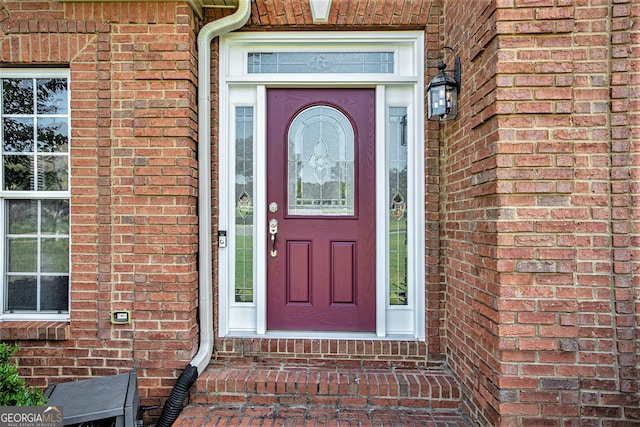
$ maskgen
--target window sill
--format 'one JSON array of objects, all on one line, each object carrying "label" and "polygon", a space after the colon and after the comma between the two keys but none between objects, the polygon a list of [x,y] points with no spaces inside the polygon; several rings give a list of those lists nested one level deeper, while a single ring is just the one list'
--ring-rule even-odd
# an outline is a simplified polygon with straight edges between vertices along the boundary
[{"label": "window sill", "polygon": [[0,321],[0,341],[44,340],[51,341],[61,341],[70,339],[70,326],[69,322],[57,321]]}]

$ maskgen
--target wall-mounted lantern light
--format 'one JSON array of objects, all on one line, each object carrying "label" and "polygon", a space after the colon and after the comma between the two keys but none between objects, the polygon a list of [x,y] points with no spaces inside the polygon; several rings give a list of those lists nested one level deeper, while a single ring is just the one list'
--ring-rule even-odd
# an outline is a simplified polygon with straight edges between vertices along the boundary
[{"label": "wall-mounted lantern light", "polygon": [[[428,119],[436,121],[445,121],[455,119],[458,111],[458,95],[460,91],[461,79],[461,67],[460,58],[455,56],[454,63],[453,77],[449,76],[446,72],[447,65],[441,60],[437,66],[439,72],[430,82],[427,88],[428,96]],[[446,49],[453,51],[454,50],[446,46]]]}]

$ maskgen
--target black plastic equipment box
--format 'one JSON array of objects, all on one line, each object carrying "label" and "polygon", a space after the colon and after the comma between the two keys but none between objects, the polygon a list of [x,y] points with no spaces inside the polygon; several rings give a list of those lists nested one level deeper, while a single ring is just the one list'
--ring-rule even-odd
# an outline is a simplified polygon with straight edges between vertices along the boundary
[{"label": "black plastic equipment box", "polygon": [[58,384],[50,384],[43,395],[47,400],[47,405],[63,407],[63,425],[85,424],[115,418],[115,427],[138,427],[139,411],[139,398],[136,369],[128,373]]}]

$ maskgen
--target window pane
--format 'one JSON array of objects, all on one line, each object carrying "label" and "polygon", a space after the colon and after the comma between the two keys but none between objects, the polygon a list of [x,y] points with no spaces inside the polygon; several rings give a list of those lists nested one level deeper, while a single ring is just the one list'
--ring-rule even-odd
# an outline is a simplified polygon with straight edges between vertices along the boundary
[{"label": "window pane", "polygon": [[9,200],[6,202],[7,216],[7,227],[8,233],[13,235],[20,234],[33,234],[37,233],[37,218],[38,202],[35,200]]},{"label": "window pane", "polygon": [[344,114],[334,108],[325,106],[313,106],[303,111],[293,120],[288,133],[288,213],[294,215],[354,215],[355,189],[354,131],[350,122]]},{"label": "window pane", "polygon": [[38,156],[38,173],[37,190],[42,191],[64,191],[68,189],[68,173],[67,156]]},{"label": "window pane", "polygon": [[66,238],[43,238],[41,241],[41,272],[65,273],[69,271],[69,240]]},{"label": "window pane", "polygon": [[4,189],[12,191],[32,191],[34,183],[33,168],[33,156],[5,155],[3,164],[4,168]]},{"label": "window pane", "polygon": [[394,73],[394,52],[263,52],[248,53],[248,74],[280,73],[282,74],[293,73],[386,73]]},{"label": "window pane", "polygon": [[41,285],[40,308],[41,311],[48,311],[67,312],[69,304],[68,284],[69,278],[65,274],[60,276],[45,276],[41,278]]},{"label": "window pane", "polygon": [[9,276],[7,283],[7,288],[6,311],[33,311],[37,310],[37,281],[35,276]]},{"label": "window pane", "polygon": [[408,305],[408,281],[407,274],[408,270],[407,261],[408,257],[407,224],[407,137],[406,108],[389,108],[389,135],[388,142],[389,152],[388,159],[390,208],[389,215],[389,279],[390,289],[389,300],[391,305]]},{"label": "window pane", "polygon": [[67,118],[40,118],[38,121],[38,152],[68,152],[68,123]]},{"label": "window pane", "polygon": [[236,139],[236,175],[235,196],[236,204],[235,227],[235,302],[253,302],[253,260],[254,256],[253,245],[254,228],[253,203],[254,194],[253,187],[253,140],[253,107],[237,107],[236,112],[236,121],[235,125]]},{"label": "window pane", "polygon": [[[244,236],[237,234],[235,268],[236,266],[235,297],[235,302],[253,302],[253,240],[251,235]],[[244,230],[248,230],[246,227]]]},{"label": "window pane", "polygon": [[7,241],[8,265],[8,272],[37,272],[37,257],[38,251],[37,245],[38,241],[34,238],[19,237],[17,238],[8,238]]},{"label": "window pane", "polygon": [[67,235],[69,232],[69,200],[41,200],[41,232],[44,234]]},{"label": "window pane", "polygon": [[5,114],[33,114],[33,108],[34,104],[33,95],[33,79],[2,79],[2,103],[3,107],[2,112]]},{"label": "window pane", "polygon": [[34,129],[33,118],[3,118],[3,150],[10,153],[33,152],[34,148]]},{"label": "window pane", "polygon": [[39,114],[67,114],[68,110],[68,100],[67,79],[63,78],[54,78],[50,79],[37,79],[37,108]]}]

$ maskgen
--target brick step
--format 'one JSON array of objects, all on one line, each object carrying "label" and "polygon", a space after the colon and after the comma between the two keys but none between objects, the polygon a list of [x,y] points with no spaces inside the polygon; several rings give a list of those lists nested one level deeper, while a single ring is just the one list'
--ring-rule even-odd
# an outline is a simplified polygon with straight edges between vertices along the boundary
[{"label": "brick step", "polygon": [[439,367],[411,368],[387,367],[318,366],[275,363],[231,363],[219,364],[213,363],[200,376],[191,392],[191,405],[225,406],[236,405],[302,407],[327,407],[344,409],[357,408],[400,408],[428,410],[444,409],[455,410],[459,407],[460,393],[456,380],[447,369]]},{"label": "brick step", "polygon": [[346,409],[323,407],[288,407],[276,405],[266,406],[235,405],[226,407],[219,406],[189,405],[180,415],[172,427],[246,426],[379,426],[408,427],[470,427],[474,424],[460,411],[440,409],[396,409],[392,408],[354,409]]}]

